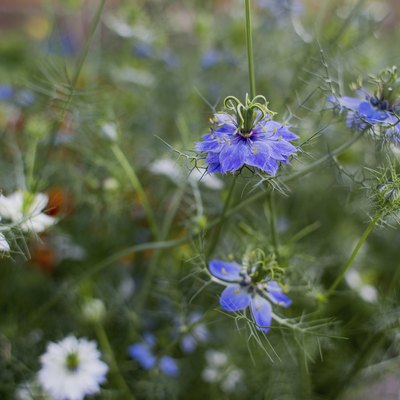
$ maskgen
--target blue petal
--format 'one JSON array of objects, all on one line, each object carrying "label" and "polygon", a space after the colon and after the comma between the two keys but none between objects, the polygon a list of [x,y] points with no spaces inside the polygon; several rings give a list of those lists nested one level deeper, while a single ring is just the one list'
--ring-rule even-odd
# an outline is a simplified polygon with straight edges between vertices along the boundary
[{"label": "blue petal", "polygon": [[267,160],[270,158],[270,147],[265,143],[261,141],[254,141],[251,145],[251,150],[250,154],[246,157],[245,162],[248,165],[260,168],[262,168]]},{"label": "blue petal", "polygon": [[156,358],[151,352],[149,345],[145,343],[137,343],[130,346],[128,350],[130,356],[139,363],[140,366],[145,369],[148,370],[154,367],[156,363]]},{"label": "blue petal", "polygon": [[341,97],[340,96],[337,100],[340,106],[354,111],[355,109],[356,111],[360,104],[361,103],[365,101],[358,98],[356,98],[345,96]]},{"label": "blue petal", "polygon": [[271,281],[267,283],[267,289],[268,295],[271,300],[271,301],[284,307],[288,307],[292,304],[292,300],[289,298],[284,294],[282,289],[277,282],[273,281]]},{"label": "blue petal", "polygon": [[250,148],[245,141],[240,138],[232,140],[230,143],[226,143],[220,153],[220,159],[221,169],[223,173],[236,171],[242,167],[248,154],[250,154]]},{"label": "blue petal", "polygon": [[[400,146],[400,123],[398,122],[398,118],[392,115],[391,114],[386,122],[389,124],[386,134],[392,141],[396,146]],[[389,126],[392,125],[394,126]]]},{"label": "blue petal", "polygon": [[[253,143],[252,149],[258,149],[253,153],[245,158],[245,164],[259,168],[264,171],[271,175],[275,175],[278,168],[278,164],[275,159],[271,158],[271,152],[272,148],[268,144],[258,141]],[[280,158],[283,162],[284,157]]]},{"label": "blue petal", "polygon": [[5,84],[0,84],[0,100],[5,100],[9,98],[14,94],[14,90],[12,87],[12,86]]},{"label": "blue petal", "polygon": [[[269,159],[268,159],[262,168],[262,169],[270,175],[273,176],[275,175],[278,169],[278,162],[275,160],[271,158]],[[285,161],[284,159],[283,161]]]},{"label": "blue petal", "polygon": [[220,304],[223,309],[227,311],[237,311],[245,309],[249,305],[251,297],[246,288],[244,288],[239,285],[231,285],[226,287],[222,293],[220,299]]},{"label": "blue petal", "polygon": [[288,156],[296,152],[297,151],[296,147],[289,143],[284,140],[279,140],[277,141],[272,143],[271,146],[274,150],[284,156]]},{"label": "blue petal", "polygon": [[219,125],[222,124],[228,124],[232,126],[235,126],[235,122],[234,118],[230,115],[225,113],[215,113],[214,116],[216,122],[215,123]]},{"label": "blue petal", "polygon": [[272,308],[270,303],[265,299],[259,295],[255,295],[251,300],[251,309],[253,317],[257,325],[257,329],[261,330],[264,332],[268,332],[270,325],[271,327],[272,313]]},{"label": "blue petal", "polygon": [[225,262],[215,259],[210,261],[209,265],[209,269],[212,275],[218,278],[228,282],[235,282],[240,280],[241,265],[235,262]]},{"label": "blue petal", "polygon": [[164,356],[160,358],[160,361],[159,366],[161,370],[165,375],[173,377],[177,377],[179,374],[179,368],[176,362],[172,357],[168,356]]},{"label": "blue petal", "polygon": [[285,140],[287,141],[299,139],[299,136],[290,131],[287,126],[282,126],[277,132],[277,134]]},{"label": "blue petal", "polygon": [[184,335],[181,340],[180,345],[181,348],[184,353],[189,354],[193,352],[196,348],[197,347],[197,343],[195,339],[191,334],[186,334],[188,335]]},{"label": "blue petal", "polygon": [[358,112],[361,118],[366,120],[371,123],[374,123],[383,121],[388,118],[388,114],[387,113],[383,111],[377,110],[368,102],[364,101],[359,105]]}]

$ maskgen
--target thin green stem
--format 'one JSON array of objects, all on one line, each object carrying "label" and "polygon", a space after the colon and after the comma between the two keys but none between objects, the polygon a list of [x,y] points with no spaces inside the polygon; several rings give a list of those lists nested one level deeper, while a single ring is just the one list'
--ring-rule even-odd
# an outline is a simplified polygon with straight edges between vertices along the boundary
[{"label": "thin green stem", "polygon": [[[63,123],[66,113],[69,109],[74,96],[77,83],[87,56],[96,31],[100,22],[103,11],[105,6],[106,0],[100,0],[96,13],[91,24],[88,36],[83,49],[77,61],[72,77],[68,96],[61,110],[59,118],[54,123],[50,132],[50,136],[45,153],[45,154],[38,158],[41,162],[39,166],[35,169],[39,168],[39,175],[34,184],[32,184],[32,191],[36,191],[37,187],[39,183],[43,168],[48,161],[49,154],[55,143],[57,134]],[[33,171],[34,166],[32,166]]]},{"label": "thin green stem", "polygon": [[254,64],[253,50],[252,37],[252,32],[251,9],[251,0],[245,0],[246,26],[246,43],[247,47],[248,65],[249,82],[250,88],[250,96],[252,100],[256,95],[255,81]]},{"label": "thin green stem", "polygon": [[213,239],[209,248],[207,252],[207,259],[211,256],[218,244],[222,230],[223,225],[226,219],[226,216],[229,209],[230,203],[234,190],[235,184],[237,180],[238,175],[235,175],[231,183],[228,194],[225,200],[222,212],[218,223],[215,232]]},{"label": "thin green stem", "polygon": [[128,386],[123,377],[118,367],[113,350],[110,343],[106,333],[102,325],[99,323],[95,325],[96,333],[101,347],[104,352],[108,362],[110,366],[111,372],[113,374],[115,382],[119,387],[124,394],[124,399],[135,400],[135,397]]},{"label": "thin green stem", "polygon": [[115,156],[120,165],[126,174],[133,188],[137,194],[140,202],[143,207],[145,213],[152,233],[155,238],[158,239],[159,232],[152,209],[150,205],[147,197],[142,185],[138,178],[136,173],[132,165],[130,164],[125,155],[117,143],[113,142],[111,146],[111,150]]},{"label": "thin green stem", "polygon": [[[149,295],[153,278],[163,250],[159,247],[153,256],[144,276],[143,283],[140,293],[138,296],[135,309],[138,314],[140,314],[140,312],[144,306]],[[161,233],[161,239],[164,240],[168,237],[174,218],[179,209],[182,199],[184,195],[187,181],[180,188],[173,202],[170,210],[166,214]]]},{"label": "thin green stem", "polygon": [[373,219],[370,222],[360,238],[352,253],[350,257],[346,263],[341,269],[336,279],[325,293],[321,295],[321,300],[323,301],[327,299],[334,291],[339,284],[343,279],[346,273],[353,263],[357,255],[363,244],[366,240],[370,234],[381,217],[381,213],[377,213]]},{"label": "thin green stem", "polygon": [[276,226],[276,217],[275,206],[274,193],[270,192],[269,196],[267,196],[268,217],[269,221],[269,225],[271,237],[272,244],[275,255],[278,262],[278,264],[280,260],[279,247],[279,243],[277,231]]}]

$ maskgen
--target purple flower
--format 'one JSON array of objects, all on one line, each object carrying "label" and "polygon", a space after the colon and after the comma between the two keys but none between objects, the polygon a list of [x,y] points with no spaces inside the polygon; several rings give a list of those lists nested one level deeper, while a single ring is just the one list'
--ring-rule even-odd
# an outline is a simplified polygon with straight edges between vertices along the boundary
[{"label": "purple flower", "polygon": [[[247,97],[245,106],[232,96],[225,99],[225,107],[235,112],[234,116],[226,112],[216,113],[212,121],[213,125],[210,133],[203,136],[203,141],[196,144],[196,150],[205,153],[208,173],[219,172],[223,174],[236,171],[245,166],[254,167],[266,172],[271,175],[275,175],[280,163],[289,163],[289,157],[298,150],[289,142],[299,137],[289,130],[290,126],[272,120],[273,113],[267,108],[266,101],[262,96],[258,96],[251,101]],[[257,103],[258,99],[263,99],[265,104]]]},{"label": "purple flower", "polygon": [[187,333],[183,335],[180,342],[180,346],[183,352],[187,354],[194,352],[199,342],[206,342],[209,337],[209,332],[205,325],[199,322],[203,316],[200,312],[195,312],[190,314],[188,319],[188,323],[189,329],[192,324],[193,326]]},{"label": "purple flower", "polygon": [[134,344],[130,346],[128,351],[130,356],[139,363],[139,364],[143,369],[148,370],[158,367],[165,375],[173,377],[177,377],[179,374],[179,368],[175,360],[171,357],[167,355],[162,356],[158,357],[154,355],[153,350],[156,344],[156,341],[154,336],[150,334],[146,334],[143,342]]},{"label": "purple flower", "polygon": [[253,317],[258,329],[267,333],[271,325],[272,317],[272,308],[271,303],[280,305],[284,307],[290,306],[292,302],[285,294],[277,282],[271,280],[267,277],[261,278],[256,266],[249,269],[235,262],[226,262],[218,260],[212,260],[209,264],[209,269],[211,273],[219,282],[227,285],[220,297],[220,304],[223,309],[230,312],[240,311],[250,307]]},{"label": "purple flower", "polygon": [[334,104],[340,111],[346,111],[347,115],[346,122],[348,127],[363,131],[371,127],[379,128],[373,133],[384,133],[386,137],[393,141],[396,145],[400,146],[400,135],[399,120],[400,106],[399,97],[400,81],[399,81],[396,67],[392,67],[384,70],[376,76],[371,76],[372,82],[376,87],[373,95],[371,94],[361,86],[361,82],[358,83],[358,88],[355,90],[357,97],[350,97],[346,96],[340,97],[329,96],[327,100]]}]

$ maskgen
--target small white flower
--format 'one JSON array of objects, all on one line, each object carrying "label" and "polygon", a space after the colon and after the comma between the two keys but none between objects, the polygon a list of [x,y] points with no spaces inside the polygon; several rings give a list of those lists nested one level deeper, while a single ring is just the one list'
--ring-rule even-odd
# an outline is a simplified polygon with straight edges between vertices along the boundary
[{"label": "small white flower", "polygon": [[231,364],[226,354],[222,352],[213,350],[208,350],[205,355],[207,364],[206,368],[202,371],[202,377],[205,382],[213,383],[217,383],[223,392],[228,393],[233,393],[234,391],[241,390],[244,388],[243,384],[244,372],[239,368]]},{"label": "small white flower", "polygon": [[0,251],[3,252],[8,252],[10,251],[10,247],[8,242],[7,241],[5,237],[1,232],[0,234]]},{"label": "small white flower", "polygon": [[48,196],[42,193],[32,194],[22,191],[18,191],[6,197],[7,196],[0,195],[0,214],[1,216],[10,220],[14,223],[19,224],[21,229],[26,232],[31,231],[39,233],[55,223],[56,219],[43,213],[43,209],[47,206],[48,200]]},{"label": "small white flower", "polygon": [[221,383],[221,387],[224,392],[227,393],[233,393],[242,384],[243,376],[243,372],[241,369],[234,367],[234,368],[230,370],[224,378]]},{"label": "small white flower", "polygon": [[82,400],[87,395],[97,394],[100,390],[100,384],[105,383],[108,367],[104,362],[100,360],[100,353],[95,342],[70,336],[57,343],[49,343],[46,352],[40,358],[42,366],[38,374],[38,380],[45,390],[56,400]]},{"label": "small white flower", "polygon": [[371,285],[364,282],[363,278],[360,273],[354,270],[350,270],[345,274],[345,279],[348,285],[351,289],[355,290],[364,301],[372,303],[376,303],[378,299],[378,293],[375,287]]},{"label": "small white flower", "polygon": [[101,132],[105,138],[110,139],[108,140],[114,141],[116,140],[118,135],[117,132],[117,128],[115,124],[110,122],[111,123],[104,123],[101,127]]}]

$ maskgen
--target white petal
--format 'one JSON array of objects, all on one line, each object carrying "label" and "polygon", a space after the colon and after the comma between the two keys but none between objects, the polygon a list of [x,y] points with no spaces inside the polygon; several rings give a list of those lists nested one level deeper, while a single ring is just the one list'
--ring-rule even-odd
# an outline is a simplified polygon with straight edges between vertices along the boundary
[{"label": "white petal", "polygon": [[6,239],[2,233],[0,233],[0,251],[4,252],[8,252],[10,251],[10,247]]}]

